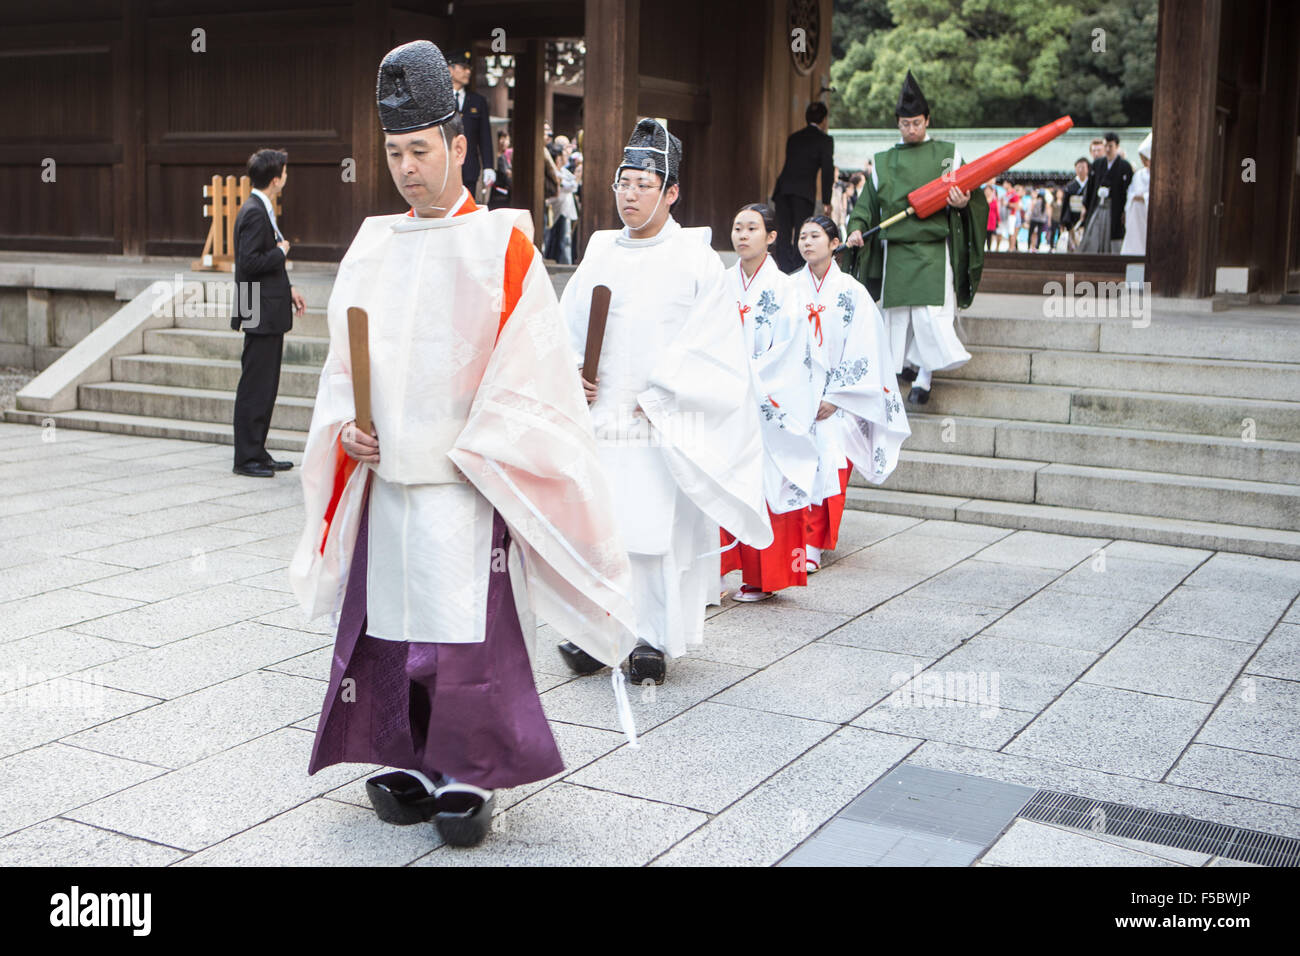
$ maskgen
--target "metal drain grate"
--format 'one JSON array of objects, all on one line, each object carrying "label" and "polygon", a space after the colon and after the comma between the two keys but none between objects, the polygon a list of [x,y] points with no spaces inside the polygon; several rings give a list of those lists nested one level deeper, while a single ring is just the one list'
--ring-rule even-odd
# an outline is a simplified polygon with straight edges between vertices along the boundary
[{"label": "metal drain grate", "polygon": [[1267,866],[1295,866],[1300,864],[1300,840],[1190,818],[1173,814],[1139,809],[1058,792],[1039,790],[1025,805],[1019,814],[1022,818],[1065,826],[1085,831],[1135,839],[1170,847],[1211,854],[1230,859]]}]

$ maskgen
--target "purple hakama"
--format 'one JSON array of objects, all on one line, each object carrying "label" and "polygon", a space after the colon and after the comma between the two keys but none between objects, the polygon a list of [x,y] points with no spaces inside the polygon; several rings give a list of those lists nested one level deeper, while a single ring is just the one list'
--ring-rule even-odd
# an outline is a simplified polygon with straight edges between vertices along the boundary
[{"label": "purple hakama", "polygon": [[[491,569],[487,600],[485,641],[478,643],[421,643],[375,639],[365,634],[369,500],[363,510],[338,628],[329,687],[317,730],[308,774],[343,761],[419,771],[434,780],[440,774],[487,789],[517,786],[559,774],[564,767],[538,696],[505,562],[495,562],[501,570]],[[502,554],[511,541],[504,520],[494,511],[491,553]],[[344,678],[355,682],[343,689]]]}]

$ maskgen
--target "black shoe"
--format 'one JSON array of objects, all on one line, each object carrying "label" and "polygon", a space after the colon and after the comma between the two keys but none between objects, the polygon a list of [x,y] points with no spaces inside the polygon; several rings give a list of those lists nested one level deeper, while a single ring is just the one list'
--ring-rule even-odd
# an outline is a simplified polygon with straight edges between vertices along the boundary
[{"label": "black shoe", "polygon": [[596,672],[606,666],[600,661],[590,655],[575,644],[568,641],[564,641],[559,644],[558,648],[568,667],[575,673],[579,675],[587,675]]},{"label": "black shoe", "polygon": [[635,685],[640,685],[648,680],[661,686],[666,680],[666,664],[663,652],[649,645],[640,645],[633,649],[628,659],[628,680]]},{"label": "black shoe", "polygon": [[909,391],[907,398],[908,403],[916,405],[924,405],[930,400],[930,390],[913,386]]},{"label": "black shoe", "polygon": [[366,792],[380,820],[397,825],[409,825],[427,822],[434,816],[436,809],[436,797],[428,792],[420,781],[410,774],[403,771],[395,771],[368,779],[366,785]]},{"label": "black shoe", "polygon": [[236,465],[233,469],[233,473],[251,477],[274,477],[275,471],[271,466],[258,462],[248,464],[242,465]]},{"label": "black shoe", "polygon": [[908,382],[916,381],[918,370],[910,366],[905,366],[903,370],[897,376],[898,380]]},{"label": "black shoe", "polygon": [[292,461],[268,459],[263,463],[276,471],[285,471],[290,470],[293,466]]},{"label": "black shoe", "polygon": [[481,843],[490,829],[495,803],[495,793],[488,790],[486,798],[476,792],[460,788],[460,784],[453,783],[437,790],[437,809],[433,816],[433,822],[444,842],[450,846],[467,847]]}]

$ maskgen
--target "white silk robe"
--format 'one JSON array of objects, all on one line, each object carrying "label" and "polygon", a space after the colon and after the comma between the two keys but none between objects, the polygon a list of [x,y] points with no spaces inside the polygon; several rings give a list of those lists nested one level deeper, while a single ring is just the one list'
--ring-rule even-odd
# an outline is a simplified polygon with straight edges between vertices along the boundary
[{"label": "white silk robe", "polygon": [[815,504],[840,493],[838,472],[848,460],[869,483],[883,483],[896,466],[903,441],[911,434],[900,395],[882,317],[864,286],[840,270],[832,258],[822,282],[817,281],[808,265],[791,277],[795,285],[794,299],[812,328],[814,362],[820,369],[825,385],[820,399],[838,407],[836,412],[813,427],[819,450],[819,466],[814,490]]},{"label": "white silk robe", "polygon": [[709,245],[710,229],[684,229],[671,218],[655,238],[637,240],[625,230],[593,233],[582,261],[563,292],[561,304],[578,364],[585,350],[592,289],[600,284],[611,288],[611,302],[599,367],[597,397],[589,408],[601,459],[613,490],[622,539],[631,559],[638,638],[676,657],[702,642],[705,605],[718,597],[720,525],[757,549],[772,543],[772,533],[763,495],[763,462],[758,389],[722,261]]},{"label": "white silk robe", "polygon": [[763,485],[767,505],[774,515],[803,509],[810,504],[819,455],[812,428],[821,395],[822,381],[814,372],[810,324],[794,300],[794,282],[782,272],[769,254],[749,280],[744,277],[739,261],[727,271],[745,334],[746,346],[760,383],[760,418],[764,451]]},{"label": "white silk robe", "polygon": [[[365,219],[339,269],[328,306],[330,350],[322,373],[301,473],[308,520],[289,572],[295,593],[311,617],[337,609],[345,589],[367,480],[372,481],[367,630],[374,637],[418,642],[463,643],[482,641],[494,509],[504,517],[513,541],[511,569],[518,603],[526,603],[562,635],[610,665],[622,661],[634,643],[630,571],[615,522],[611,494],[598,461],[590,422],[550,280],[532,243],[531,219],[516,210],[483,211],[464,195],[459,213],[438,219],[395,215]],[[352,467],[338,446],[341,427],[355,417],[346,312],[351,305],[368,311],[372,412],[380,449],[380,464]]]}]

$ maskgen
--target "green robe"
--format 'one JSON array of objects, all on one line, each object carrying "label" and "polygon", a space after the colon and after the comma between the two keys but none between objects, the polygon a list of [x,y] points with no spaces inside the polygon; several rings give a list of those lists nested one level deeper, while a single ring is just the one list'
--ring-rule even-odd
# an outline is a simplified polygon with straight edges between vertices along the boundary
[{"label": "green robe", "polygon": [[[977,290],[982,270],[989,207],[981,189],[976,188],[964,210],[946,207],[925,219],[910,216],[871,236],[846,262],[846,269],[868,288],[879,288],[884,277],[882,309],[904,306],[943,306],[944,297],[944,246],[946,242],[951,257],[957,308],[968,308]],[[870,229],[885,218],[907,209],[907,194],[950,170],[956,147],[950,142],[927,140],[917,144],[899,144],[874,156],[878,189],[869,176],[845,228],[848,233]],[[881,235],[889,241],[888,274],[884,275],[884,252]]]}]

